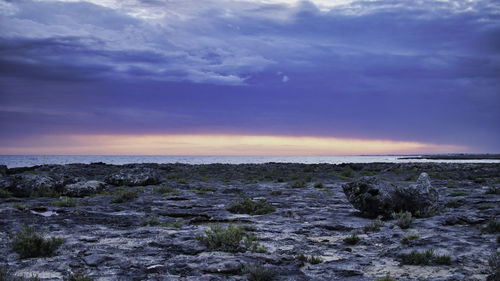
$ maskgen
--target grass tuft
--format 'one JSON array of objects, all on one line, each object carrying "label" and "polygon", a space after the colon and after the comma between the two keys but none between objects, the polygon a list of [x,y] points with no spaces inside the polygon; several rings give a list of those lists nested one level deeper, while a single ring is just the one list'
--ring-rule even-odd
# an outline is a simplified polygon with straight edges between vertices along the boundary
[{"label": "grass tuft", "polygon": [[234,201],[230,202],[226,209],[232,213],[242,214],[259,215],[270,213],[275,211],[274,207],[267,203],[267,201],[262,199],[255,201],[247,198],[239,201]]},{"label": "grass tuft", "polygon": [[141,226],[156,226],[161,224],[157,216],[153,215],[152,216],[148,216],[143,218],[142,219],[140,223]]},{"label": "grass tuft", "polygon": [[413,233],[406,235],[402,237],[401,242],[403,244],[408,244],[412,241],[419,238],[421,236],[417,233]]},{"label": "grass tuft", "polygon": [[398,221],[394,224],[400,227],[402,229],[408,229],[411,225],[414,220],[411,213],[406,211],[406,212],[393,213],[393,217]]},{"label": "grass tuft", "polygon": [[64,279],[64,281],[93,281],[93,279],[91,277],[87,276],[82,273],[69,273]]},{"label": "grass tuft", "polygon": [[57,249],[63,244],[65,240],[61,238],[56,237],[44,238],[42,234],[36,232],[34,228],[29,226],[26,226],[18,232],[12,244],[13,250],[19,254],[20,258],[44,257],[53,256]]},{"label": "grass tuft", "polygon": [[257,242],[257,237],[246,232],[242,226],[235,226],[230,223],[226,229],[217,224],[215,225],[211,225],[209,229],[205,231],[205,235],[198,234],[195,238],[210,249],[219,250],[229,252],[238,252],[244,250],[250,250],[256,252],[266,252],[266,248]]},{"label": "grass tuft", "polygon": [[395,279],[391,278],[390,273],[391,272],[387,272],[385,277],[379,278],[375,280],[378,281],[398,281]]},{"label": "grass tuft", "polygon": [[113,194],[113,197],[111,201],[113,203],[121,203],[125,202],[130,201],[138,197],[139,190],[137,188],[133,188],[129,189],[121,187],[118,187]]},{"label": "grass tuft", "polygon": [[435,255],[433,249],[429,249],[421,253],[420,251],[414,250],[410,253],[402,256],[402,263],[410,265],[451,265],[451,259],[450,255]]},{"label": "grass tuft", "polygon": [[164,196],[175,196],[179,195],[178,191],[173,188],[169,186],[160,186],[153,189],[153,191],[154,193],[161,194]]},{"label": "grass tuft", "polygon": [[258,265],[254,264],[254,265],[246,265],[243,271],[247,276],[248,281],[271,281],[275,279],[275,275],[276,275],[272,270],[262,265]]},{"label": "grass tuft", "polygon": [[364,226],[363,229],[366,232],[376,232],[380,231],[380,227],[384,226],[384,222],[380,219],[382,218],[378,218],[376,219],[370,223]]},{"label": "grass tuft", "polygon": [[356,233],[352,233],[352,234],[344,238],[343,240],[346,244],[353,245],[357,244],[360,240],[360,239]]},{"label": "grass tuft", "polygon": [[53,202],[52,203],[53,206],[60,207],[73,207],[77,206],[77,201],[75,198],[67,197],[62,197],[62,198]]}]

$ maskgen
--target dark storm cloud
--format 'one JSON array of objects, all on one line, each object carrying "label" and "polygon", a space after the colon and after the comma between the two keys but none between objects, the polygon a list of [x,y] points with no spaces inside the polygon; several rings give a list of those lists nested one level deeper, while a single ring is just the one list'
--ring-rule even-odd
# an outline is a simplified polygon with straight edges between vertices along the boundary
[{"label": "dark storm cloud", "polygon": [[500,125],[500,6],[496,1],[415,1],[410,4],[397,1],[355,1],[342,6],[326,7],[319,2],[301,2],[291,6],[284,1],[273,4],[255,2],[212,0],[200,5],[198,1],[95,1],[85,2],[31,1],[0,2],[1,25],[0,36],[0,73],[1,77],[0,120],[4,137],[48,133],[226,133],[304,135],[387,139],[467,145],[471,150],[500,151],[500,132],[494,129]]}]

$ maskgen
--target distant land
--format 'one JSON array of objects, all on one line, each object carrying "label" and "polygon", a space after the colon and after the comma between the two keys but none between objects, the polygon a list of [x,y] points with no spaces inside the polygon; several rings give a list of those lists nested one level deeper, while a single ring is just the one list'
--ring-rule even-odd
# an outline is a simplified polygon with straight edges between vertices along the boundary
[{"label": "distant land", "polygon": [[458,160],[470,160],[475,159],[473,160],[492,159],[500,159],[500,154],[445,154],[441,155],[425,155],[417,156],[401,157],[397,159],[422,159],[443,160],[449,159]]}]

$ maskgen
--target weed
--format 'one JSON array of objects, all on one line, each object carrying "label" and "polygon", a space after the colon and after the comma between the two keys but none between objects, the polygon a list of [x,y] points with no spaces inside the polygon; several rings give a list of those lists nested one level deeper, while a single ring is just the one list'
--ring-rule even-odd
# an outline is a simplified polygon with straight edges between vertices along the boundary
[{"label": "weed", "polygon": [[53,206],[62,207],[73,207],[77,206],[77,201],[75,198],[67,197],[62,197],[62,198],[53,202],[52,203]]},{"label": "weed", "polygon": [[500,187],[498,187],[490,186],[486,191],[485,193],[488,194],[500,194]]},{"label": "weed", "polygon": [[182,184],[188,184],[187,180],[183,178],[179,178],[178,180],[177,178],[177,183]]},{"label": "weed", "polygon": [[446,203],[446,207],[451,208],[457,208],[464,205],[464,201],[460,200],[450,200]]},{"label": "weed", "polygon": [[421,236],[417,233],[412,233],[407,235],[406,235],[402,237],[401,242],[403,244],[409,244],[411,241],[416,239],[420,237]]},{"label": "weed", "polygon": [[323,188],[324,186],[324,184],[320,182],[318,182],[314,184],[314,188]]},{"label": "weed", "polygon": [[402,229],[408,229],[411,225],[414,220],[414,219],[412,216],[411,212],[405,211],[407,212],[403,212],[393,213],[393,217],[398,221],[394,224],[400,227]]},{"label": "weed", "polygon": [[69,273],[64,279],[64,281],[93,281],[93,279],[92,278],[85,275],[81,273]]},{"label": "weed", "polygon": [[303,180],[295,180],[294,182],[287,185],[287,188],[303,188],[307,187],[307,183]]},{"label": "weed", "polygon": [[230,252],[237,252],[243,250],[249,250],[261,252],[264,248],[256,241],[257,237],[256,236],[247,234],[245,230],[240,226],[235,226],[230,223],[226,229],[217,224],[215,225],[211,225],[209,229],[205,231],[205,235],[198,234],[195,238],[203,244],[209,248],[212,249]]},{"label": "weed", "polygon": [[64,241],[64,239],[56,237],[44,238],[42,234],[36,232],[34,228],[29,226],[25,226],[24,228],[17,233],[15,238],[12,244],[13,250],[17,252],[21,258],[41,257],[52,256]]},{"label": "weed", "polygon": [[451,191],[449,196],[453,197],[466,196],[468,195],[468,193],[464,191]]},{"label": "weed", "polygon": [[166,223],[162,223],[162,226],[165,227],[181,228],[183,226],[184,222],[181,220],[177,219],[177,220],[170,222]]},{"label": "weed", "polygon": [[37,275],[33,275],[33,273],[29,279],[23,277],[17,276],[10,270],[5,266],[0,266],[0,281],[40,281],[40,280]]},{"label": "weed", "polygon": [[488,260],[488,264],[490,267],[490,275],[488,275],[487,280],[488,281],[495,281],[500,280],[500,253],[498,252],[496,252],[491,255]]},{"label": "weed", "polygon": [[479,206],[478,209],[480,210],[484,210],[493,208],[493,206],[489,204],[483,204]]},{"label": "weed", "polygon": [[153,192],[158,194],[162,194],[164,196],[175,196],[179,195],[178,191],[173,188],[169,186],[160,186],[155,188],[154,188]]},{"label": "weed", "polygon": [[111,201],[113,203],[122,203],[128,201],[130,201],[138,197],[139,190],[135,188],[129,189],[127,189],[122,187],[118,187],[113,194],[113,197]]},{"label": "weed", "polygon": [[409,254],[402,256],[402,263],[410,265],[451,265],[451,259],[450,255],[435,255],[433,249],[429,249],[421,253],[420,251],[414,250]]},{"label": "weed", "polygon": [[321,257],[312,255],[311,256],[303,255],[305,254],[300,254],[296,256],[297,259],[303,261],[303,262],[307,262],[311,264],[318,264],[323,262],[323,260]]},{"label": "weed", "polygon": [[357,244],[360,240],[360,239],[356,233],[352,233],[352,234],[348,236],[343,239],[344,242],[350,245],[354,245]]},{"label": "weed", "polygon": [[491,218],[488,222],[487,226],[486,227],[485,226],[483,230],[488,233],[500,233],[500,223],[497,219],[493,218]]},{"label": "weed", "polygon": [[209,192],[215,192],[216,190],[215,188],[206,187],[202,187],[195,189],[193,189],[189,190],[197,194],[205,194]]},{"label": "weed", "polygon": [[267,201],[262,199],[257,201],[255,201],[247,198],[239,201],[234,201],[230,202],[226,209],[232,213],[245,214],[256,215],[260,215],[270,213],[275,211],[274,207],[267,203]]},{"label": "weed", "polygon": [[161,224],[157,216],[151,215],[153,216],[148,216],[143,218],[140,223],[141,226],[156,226]]},{"label": "weed", "polygon": [[364,226],[363,229],[366,232],[375,232],[380,231],[380,227],[384,226],[384,222],[382,221],[380,217],[370,223]]},{"label": "weed", "polygon": [[8,198],[13,196],[13,194],[9,191],[4,189],[0,189],[0,198]]},{"label": "weed", "polygon": [[247,276],[248,281],[271,281],[275,279],[275,275],[276,275],[272,270],[262,265],[258,265],[254,264],[254,265],[246,265],[243,271]]},{"label": "weed", "polygon": [[390,272],[387,272],[385,277],[379,278],[375,280],[378,281],[398,281],[394,279],[392,277],[391,279]]}]

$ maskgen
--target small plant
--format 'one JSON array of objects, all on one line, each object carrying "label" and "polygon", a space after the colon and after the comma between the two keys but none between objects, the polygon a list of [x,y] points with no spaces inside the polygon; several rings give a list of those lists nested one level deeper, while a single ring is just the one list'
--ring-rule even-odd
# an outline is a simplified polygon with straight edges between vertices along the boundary
[{"label": "small plant", "polygon": [[274,207],[267,203],[267,201],[262,199],[257,201],[255,201],[247,198],[239,201],[234,201],[230,202],[226,209],[232,213],[242,214],[259,215],[270,213],[275,211]]},{"label": "small plant", "polygon": [[413,233],[406,235],[402,237],[401,242],[403,244],[408,244],[413,240],[417,239],[421,236],[417,233]]},{"label": "small plant", "polygon": [[463,191],[452,191],[451,193],[450,191],[450,196],[453,197],[467,196],[468,194],[467,192]]},{"label": "small plant", "polygon": [[52,203],[53,206],[62,207],[73,207],[77,206],[77,201],[75,198],[67,197],[62,197],[62,198],[53,202]]},{"label": "small plant", "polygon": [[85,275],[81,273],[69,273],[64,279],[64,281],[93,281],[93,279],[92,278]]},{"label": "small plant", "polygon": [[177,181],[177,183],[182,184],[188,184],[187,180],[183,178],[179,178]]},{"label": "small plant", "polygon": [[421,253],[420,251],[414,250],[409,254],[402,256],[402,263],[410,265],[451,265],[451,259],[450,255],[435,255],[433,249],[429,249]]},{"label": "small plant", "polygon": [[491,218],[488,222],[487,226],[483,228],[484,231],[488,233],[500,233],[500,223],[497,219],[493,218]]},{"label": "small plant", "polygon": [[164,196],[175,196],[179,195],[178,191],[173,188],[169,186],[160,186],[155,188],[154,188],[153,192],[158,194],[162,194]]},{"label": "small plant", "polygon": [[296,256],[297,259],[303,261],[303,262],[307,262],[311,264],[318,264],[323,262],[323,260],[321,257],[312,255],[311,256],[303,255],[305,254],[300,254]]},{"label": "small plant", "polygon": [[30,197],[46,197],[55,198],[60,197],[61,194],[52,188],[45,186],[40,186],[38,189],[31,193]]},{"label": "small plant", "polygon": [[488,194],[500,194],[500,187],[498,187],[490,186],[486,191],[485,193]]},{"label": "small plant", "polygon": [[218,225],[211,225],[209,229],[205,231],[205,235],[196,234],[196,239],[209,248],[212,249],[230,252],[236,252],[249,249],[253,251],[257,251],[261,252],[263,248],[260,245],[256,240],[258,239],[253,235],[248,235],[244,229],[240,226],[236,226],[229,224],[227,228],[223,228],[223,227],[217,224]]},{"label": "small plant", "polygon": [[314,188],[324,188],[324,184],[320,182],[318,182],[314,184]]},{"label": "small plant", "polygon": [[483,204],[479,206],[478,209],[481,210],[492,209],[493,207],[492,205],[488,204]]},{"label": "small plant", "polygon": [[143,226],[155,226],[160,225],[160,222],[157,216],[152,215],[152,216],[145,217],[141,220],[140,225]]},{"label": "small plant", "polygon": [[350,245],[354,245],[357,244],[360,240],[360,239],[356,233],[352,233],[352,234],[348,236],[343,239],[344,242]]},{"label": "small plant", "polygon": [[121,203],[125,202],[130,201],[138,197],[139,192],[137,188],[128,189],[120,187],[118,187],[113,194],[113,197],[111,201],[113,203]]},{"label": "small plant", "polygon": [[385,277],[379,278],[375,280],[378,281],[398,281],[394,279],[392,277],[391,279],[390,272],[387,272]]},{"label": "small plant", "polygon": [[162,223],[162,226],[165,227],[181,228],[183,226],[184,222],[181,220],[177,219],[177,220],[170,222],[166,223]]},{"label": "small plant", "polygon": [[490,275],[488,275],[487,280],[488,281],[495,281],[500,280],[500,253],[498,252],[496,252],[491,255],[488,260],[488,264],[490,267]]},{"label": "small plant", "polygon": [[40,280],[37,275],[33,275],[33,273],[30,278],[28,278],[17,276],[10,270],[5,266],[0,266],[0,281],[40,281]]},{"label": "small plant", "polygon": [[402,229],[408,229],[411,225],[414,220],[411,213],[406,211],[406,212],[393,213],[393,217],[397,219],[397,222],[394,224],[400,227]]},{"label": "small plant", "polygon": [[255,265],[249,265],[245,266],[243,272],[247,275],[248,281],[271,281],[275,279],[275,273],[271,270],[262,265],[257,265],[253,264]]},{"label": "small plant", "polygon": [[464,205],[464,202],[461,200],[450,200],[446,203],[446,207],[451,208],[457,208]]},{"label": "small plant", "polygon": [[380,227],[384,226],[384,222],[382,221],[380,217],[370,223],[364,226],[363,229],[366,232],[375,232],[380,231]]},{"label": "small plant", "polygon": [[215,192],[216,190],[215,188],[205,187],[201,187],[196,189],[191,189],[191,191],[197,194],[205,194],[209,192]]},{"label": "small plant", "polygon": [[307,183],[303,180],[295,180],[295,181],[287,185],[287,188],[303,188],[307,187]]},{"label": "small plant", "polygon": [[0,189],[0,198],[8,198],[13,196],[13,194],[9,191],[5,189]]},{"label": "small plant", "polygon": [[12,244],[13,250],[19,254],[20,258],[45,257],[54,255],[55,251],[61,246],[65,239],[56,237],[44,238],[41,234],[36,232],[34,228],[29,226],[25,226],[24,228],[17,233],[15,238]]}]

